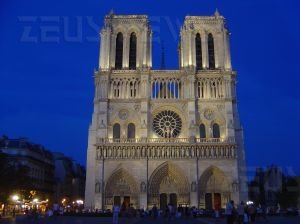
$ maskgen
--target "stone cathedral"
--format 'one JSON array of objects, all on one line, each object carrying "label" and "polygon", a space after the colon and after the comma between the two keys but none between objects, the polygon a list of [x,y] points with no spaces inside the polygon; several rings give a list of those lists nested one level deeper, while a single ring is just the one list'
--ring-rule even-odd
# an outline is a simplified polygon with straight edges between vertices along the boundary
[{"label": "stone cathedral", "polygon": [[127,207],[131,205],[136,208],[152,207],[155,203],[159,208],[164,208],[169,203],[175,206],[195,206],[200,208],[217,209],[224,207],[228,200],[240,201],[246,199],[247,195],[243,133],[239,118],[236,91],[236,74],[231,65],[229,34],[224,17],[217,12],[211,16],[186,16],[180,31],[179,58],[179,68],[175,70],[152,70],[152,32],[147,15],[118,15],[111,13],[105,17],[104,25],[101,31],[101,41],[99,67],[94,75],[95,83],[94,109],[89,130],[87,157],[87,174],[85,196],[85,207],[93,209],[111,208],[114,203]]}]

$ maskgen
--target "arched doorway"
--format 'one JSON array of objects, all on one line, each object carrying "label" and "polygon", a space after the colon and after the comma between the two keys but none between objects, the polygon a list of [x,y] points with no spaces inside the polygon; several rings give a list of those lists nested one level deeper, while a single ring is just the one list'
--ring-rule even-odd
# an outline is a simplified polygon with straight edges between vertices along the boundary
[{"label": "arched doorway", "polygon": [[199,189],[200,195],[200,207],[202,207],[208,209],[220,209],[225,206],[226,202],[231,199],[230,198],[231,194],[230,193],[230,186],[228,180],[223,171],[216,167],[212,166],[207,169],[202,175],[200,179]]},{"label": "arched doorway", "polygon": [[138,207],[139,203],[138,199],[138,195],[139,191],[138,186],[133,176],[128,173],[127,171],[122,168],[115,172],[108,178],[107,183],[105,187],[105,205],[109,207],[113,205],[114,203],[124,208],[128,208],[131,203],[134,207]]},{"label": "arched doorway", "polygon": [[154,171],[150,178],[149,193],[149,202],[150,206],[156,204],[163,210],[169,203],[176,207],[181,204],[189,205],[190,199],[190,193],[188,181],[182,170],[177,166],[169,162],[165,162]]}]

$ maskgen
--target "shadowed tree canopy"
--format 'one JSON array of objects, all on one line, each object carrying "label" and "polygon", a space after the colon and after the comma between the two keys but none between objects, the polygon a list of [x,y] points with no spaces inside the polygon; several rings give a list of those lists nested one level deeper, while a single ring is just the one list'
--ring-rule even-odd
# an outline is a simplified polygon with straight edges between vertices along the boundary
[{"label": "shadowed tree canopy", "polygon": [[32,188],[32,183],[30,178],[29,177],[29,167],[25,165],[23,165],[13,160],[6,154],[0,152],[0,202],[7,203],[9,199],[10,196],[14,193],[23,194],[27,194]]}]

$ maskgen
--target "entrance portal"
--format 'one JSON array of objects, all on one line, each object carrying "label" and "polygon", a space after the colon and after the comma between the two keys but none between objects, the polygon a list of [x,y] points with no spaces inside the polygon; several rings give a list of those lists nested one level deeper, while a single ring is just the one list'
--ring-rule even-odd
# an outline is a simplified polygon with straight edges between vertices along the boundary
[{"label": "entrance portal", "polygon": [[221,194],[219,193],[215,193],[214,196],[214,209],[219,210],[221,209]]},{"label": "entrance portal", "polygon": [[213,206],[212,205],[212,194],[210,193],[206,193],[205,196],[205,208],[211,210]]},{"label": "entrance portal", "polygon": [[168,202],[167,201],[167,194],[163,193],[164,194],[160,194],[160,209],[163,210],[166,208]]},{"label": "entrance portal", "polygon": [[120,196],[114,196],[114,204],[119,206],[119,208],[121,204],[121,200]]},{"label": "entrance portal", "polygon": [[177,207],[177,195],[175,193],[171,193],[173,194],[170,194],[170,204],[173,206]]},{"label": "entrance portal", "polygon": [[124,196],[124,200],[123,201],[125,208],[128,208],[130,204],[130,197],[128,196]]}]

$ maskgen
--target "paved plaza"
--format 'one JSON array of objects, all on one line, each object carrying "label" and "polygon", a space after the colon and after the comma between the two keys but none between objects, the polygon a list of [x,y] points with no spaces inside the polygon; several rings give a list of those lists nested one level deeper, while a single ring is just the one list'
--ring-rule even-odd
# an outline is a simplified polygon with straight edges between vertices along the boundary
[{"label": "paved plaza", "polygon": [[[0,224],[112,224],[112,218],[88,217],[61,217],[43,218],[36,220],[28,220],[23,217],[19,217],[15,218],[4,218],[0,219]],[[186,218],[174,219],[169,221],[164,218],[160,218],[155,220],[151,218],[121,218],[119,224],[152,224],[150,223],[161,224],[167,223],[178,224],[226,224],[225,219],[217,220],[210,218],[197,218],[199,219]],[[268,217],[268,220],[260,220],[255,223],[259,224],[300,224],[300,217]]]}]

